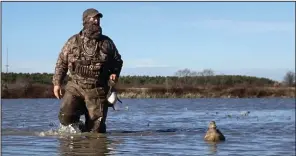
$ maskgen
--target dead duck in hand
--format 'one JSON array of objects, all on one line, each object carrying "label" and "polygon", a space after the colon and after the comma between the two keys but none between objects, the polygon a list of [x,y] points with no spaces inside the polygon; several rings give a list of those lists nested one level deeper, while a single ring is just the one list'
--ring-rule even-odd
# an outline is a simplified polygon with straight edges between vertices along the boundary
[{"label": "dead duck in hand", "polygon": [[221,141],[225,141],[225,137],[224,136],[217,128],[215,121],[211,121],[209,124],[208,130],[207,131],[204,137],[204,140],[209,141],[216,142]]}]

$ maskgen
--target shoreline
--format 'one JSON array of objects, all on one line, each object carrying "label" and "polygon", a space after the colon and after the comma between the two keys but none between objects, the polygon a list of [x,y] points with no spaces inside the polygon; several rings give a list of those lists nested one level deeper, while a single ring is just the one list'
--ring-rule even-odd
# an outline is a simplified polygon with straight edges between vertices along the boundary
[{"label": "shoreline", "polygon": [[[174,92],[170,92],[170,91],[164,93],[156,92],[152,92],[154,91],[149,92],[148,89],[145,91],[140,91],[140,89],[137,91],[125,91],[118,94],[119,99],[120,98],[272,98],[276,97],[283,98],[295,98],[295,88],[274,88],[264,87],[252,88],[234,87],[230,87],[222,90],[217,91],[210,89],[195,89],[198,91],[195,91],[189,92],[185,90],[183,93],[178,93],[178,91]],[[182,89],[178,90],[182,92]]]},{"label": "shoreline", "polygon": [[[212,87],[172,88],[156,87],[158,88],[135,88],[131,87],[127,88],[117,88],[118,98],[130,98],[132,99],[137,98],[277,98],[295,98],[295,87],[265,87],[243,86],[232,86],[226,87],[216,86],[212,86]],[[2,88],[1,95],[2,99],[21,99],[51,98],[55,98],[53,92],[53,86],[51,85],[33,84],[29,86],[25,86],[19,87],[9,86],[6,88]]]},{"label": "shoreline", "polygon": [[[256,77],[241,75],[216,75],[204,73],[200,74],[194,74],[190,76],[135,76],[121,76],[115,87],[119,98],[263,98],[268,97],[291,98],[295,98],[295,89],[296,85],[291,74],[287,76],[282,83],[263,77]],[[54,98],[52,80],[53,74],[47,73],[2,73],[1,98],[6,99],[33,98]],[[62,83],[62,87],[68,83],[66,82],[72,79],[67,75]]]}]

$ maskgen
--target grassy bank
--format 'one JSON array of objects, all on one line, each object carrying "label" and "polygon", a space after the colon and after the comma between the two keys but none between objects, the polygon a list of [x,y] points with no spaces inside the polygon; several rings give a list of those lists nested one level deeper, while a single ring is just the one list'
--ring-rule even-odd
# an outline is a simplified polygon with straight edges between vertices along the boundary
[{"label": "grassy bank", "polygon": [[[295,88],[291,87],[263,87],[239,86],[225,87],[213,86],[211,87],[198,87],[176,88],[166,88],[162,87],[146,88],[129,88],[119,87],[117,88],[120,98],[221,98],[231,98],[235,97],[239,98],[256,97],[260,98],[263,97],[295,97]],[[2,98],[55,98],[53,94],[53,85],[37,84],[25,85],[21,86],[17,86],[13,84],[11,84],[6,87],[2,89]]]},{"label": "grassy bank", "polygon": [[[185,76],[121,76],[116,87],[121,98],[217,98],[221,97],[225,98],[232,97],[244,98],[253,97],[295,97],[295,83],[290,85],[282,85],[281,83],[265,78],[247,76],[237,75],[209,75],[199,74],[201,75]],[[53,74],[43,73],[2,73],[2,85],[1,98],[55,98],[53,94],[52,78]],[[67,77],[64,83],[66,83]]]},{"label": "grassy bank", "polygon": [[171,89],[161,88],[156,89],[150,88],[138,88],[120,89],[120,97],[129,98],[235,98],[251,98],[274,97],[295,97],[295,88],[289,87],[276,88],[270,87],[248,87],[238,86],[236,87],[210,87],[206,88],[202,87],[190,88],[175,88]]}]

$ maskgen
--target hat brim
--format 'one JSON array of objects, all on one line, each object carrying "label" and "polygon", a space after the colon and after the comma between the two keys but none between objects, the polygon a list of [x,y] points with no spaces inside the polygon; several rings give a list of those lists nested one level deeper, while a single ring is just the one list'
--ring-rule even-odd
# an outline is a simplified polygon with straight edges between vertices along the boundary
[{"label": "hat brim", "polygon": [[103,14],[101,13],[95,13],[88,16],[93,17],[97,16],[101,18],[103,17]]}]

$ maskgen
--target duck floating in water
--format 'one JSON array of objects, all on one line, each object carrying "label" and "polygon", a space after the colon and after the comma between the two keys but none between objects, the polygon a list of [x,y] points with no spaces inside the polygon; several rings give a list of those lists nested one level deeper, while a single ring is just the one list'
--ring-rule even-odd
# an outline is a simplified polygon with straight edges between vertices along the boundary
[{"label": "duck floating in water", "polygon": [[218,130],[215,122],[216,121],[211,121],[209,124],[208,129],[204,137],[204,140],[213,142],[224,141],[225,141],[225,136],[221,133],[219,129]]}]

